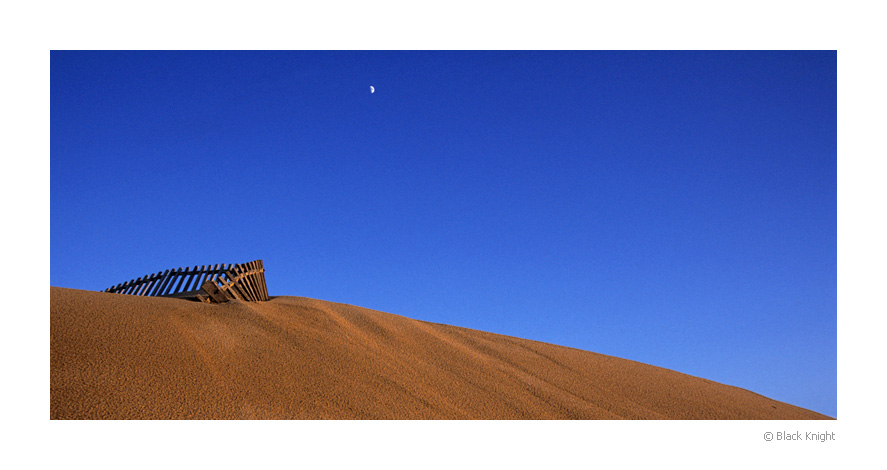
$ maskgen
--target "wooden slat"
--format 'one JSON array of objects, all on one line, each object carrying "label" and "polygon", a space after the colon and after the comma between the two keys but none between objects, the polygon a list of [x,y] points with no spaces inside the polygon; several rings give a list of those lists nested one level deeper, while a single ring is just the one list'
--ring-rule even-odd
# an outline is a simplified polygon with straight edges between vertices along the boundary
[{"label": "wooden slat", "polygon": [[195,282],[194,287],[196,289],[200,289],[207,277],[209,272],[211,269],[211,265],[208,265],[201,268],[201,272],[198,276]]},{"label": "wooden slat", "polygon": [[185,279],[189,272],[190,267],[186,267],[184,270],[179,273],[179,281],[175,288],[170,292],[170,294],[174,294],[181,291],[182,284],[184,283]]},{"label": "wooden slat", "polygon": [[134,290],[134,295],[142,295],[142,294],[147,287],[150,281],[153,280],[153,275],[149,275],[151,276],[146,276],[135,291]]},{"label": "wooden slat", "polygon": [[187,289],[187,285],[192,275],[191,267],[186,267],[186,268],[182,275],[182,279],[180,284],[175,292],[178,293],[185,292]]},{"label": "wooden slat", "polygon": [[178,272],[182,268],[173,268],[170,272],[166,279],[162,284],[159,289],[157,295],[161,296],[167,294],[176,281]]},{"label": "wooden slat", "polygon": [[182,268],[177,268],[171,272],[169,277],[162,287],[160,291],[159,290],[159,295],[167,295],[173,288],[178,278]]},{"label": "wooden slat", "polygon": [[259,274],[259,279],[262,286],[263,296],[263,300],[265,301],[270,300],[266,283],[265,281],[264,270],[262,270]]},{"label": "wooden slat", "polygon": [[136,295],[139,289],[140,289],[144,282],[144,276],[139,278],[138,279],[129,290],[128,293],[130,295]]},{"label": "wooden slat", "polygon": [[224,269],[224,264],[216,264],[214,267],[213,272],[209,279],[210,280],[214,282],[215,282],[218,277],[221,273],[221,269]]},{"label": "wooden slat", "polygon": [[213,275],[211,279],[213,280],[217,279],[225,267],[225,263],[221,264],[215,265]]},{"label": "wooden slat", "polygon": [[264,300],[269,300],[268,289],[265,281],[263,261],[262,260],[258,260],[260,271],[259,277],[262,287],[264,294]]},{"label": "wooden slat", "polygon": [[225,273],[226,281],[226,286],[229,292],[235,296],[239,300],[247,300],[244,296],[243,292],[239,285],[239,279],[238,274],[236,269],[237,265],[235,264]]},{"label": "wooden slat", "polygon": [[144,276],[140,277],[136,280],[128,291],[128,295],[135,295],[135,294],[140,287],[142,285]]},{"label": "wooden slat", "polygon": [[258,301],[262,301],[266,300],[266,295],[265,290],[262,286],[261,278],[262,274],[261,270],[257,270],[253,275],[253,279],[257,287],[258,295]]},{"label": "wooden slat", "polygon": [[252,262],[247,264],[248,272],[245,279],[252,293],[252,301],[257,301],[261,300],[261,295],[256,282],[255,277],[255,269]]},{"label": "wooden slat", "polygon": [[247,294],[248,301],[256,301],[256,293],[251,285],[249,277],[249,273],[247,267],[243,265],[239,265],[240,277],[239,281],[239,285],[243,287]]},{"label": "wooden slat", "polygon": [[215,274],[218,269],[218,264],[211,266],[207,273],[207,275],[204,280],[203,283],[210,281],[214,278]]},{"label": "wooden slat", "polygon": [[206,272],[206,267],[202,265],[200,269],[195,276],[189,289],[190,290],[198,290],[201,285],[202,285],[201,280],[205,276]]},{"label": "wooden slat", "polygon": [[234,282],[234,284],[241,294],[245,301],[251,301],[251,294],[249,290],[243,281],[244,276],[243,269],[242,265],[236,263],[235,270],[236,276]]},{"label": "wooden slat", "polygon": [[176,268],[172,268],[164,280],[158,288],[156,295],[160,296],[164,295],[169,291],[171,287],[175,282],[177,278],[177,274],[178,270]]},{"label": "wooden slat", "polygon": [[150,294],[150,292],[159,279],[163,272],[157,272],[159,273],[152,274],[148,281],[145,285],[140,291],[140,295],[146,296]]},{"label": "wooden slat", "polygon": [[158,272],[154,280],[152,281],[143,295],[149,296],[153,295],[153,292],[157,287],[160,283],[163,277],[163,271]]},{"label": "wooden slat", "polygon": [[142,277],[140,277],[136,279],[126,291],[125,294],[130,295],[134,292],[137,287],[141,284]]},{"label": "wooden slat", "polygon": [[258,260],[252,262],[253,266],[253,272],[251,278],[256,287],[257,293],[257,301],[264,301],[265,299],[264,289],[262,288],[260,276],[262,271],[261,271]]},{"label": "wooden slat", "polygon": [[206,269],[202,275],[200,280],[199,281],[198,286],[202,286],[212,275],[212,265],[207,265]]},{"label": "wooden slat", "polygon": [[168,282],[170,277],[173,270],[167,269],[163,274],[156,284],[150,295],[155,296],[159,295],[165,285]]},{"label": "wooden slat", "polygon": [[226,275],[225,277],[221,277],[217,283],[220,289],[224,294],[232,299],[242,300],[238,293],[232,288],[232,284],[226,280]]},{"label": "wooden slat", "polygon": [[207,279],[210,274],[211,270],[211,265],[207,265],[205,269],[202,270],[196,281],[196,288],[199,289]]},{"label": "wooden slat", "polygon": [[178,274],[178,281],[174,289],[171,293],[172,294],[178,293],[184,291],[184,287],[183,285],[186,281],[190,274],[190,267],[186,267]]},{"label": "wooden slat", "polygon": [[253,261],[238,266],[238,277],[237,281],[239,286],[246,291],[250,301],[258,301],[265,300],[267,296],[260,284],[260,280],[259,276],[261,272],[257,261]]},{"label": "wooden slat", "polygon": [[259,276],[264,294],[264,301],[270,300],[264,272],[265,273],[264,265],[262,260],[259,260],[260,273]]},{"label": "wooden slat", "polygon": [[236,274],[230,269],[224,273],[224,275],[227,281],[224,287],[227,293],[231,294],[235,299],[240,300],[245,300],[235,281]]},{"label": "wooden slat", "polygon": [[213,265],[209,271],[208,272],[206,277],[204,281],[204,283],[208,281],[212,281],[214,278],[218,269],[218,265]]},{"label": "wooden slat", "polygon": [[151,282],[154,280],[155,276],[153,273],[152,275],[148,275],[143,279],[142,284],[137,291],[137,295],[143,295],[143,293]]},{"label": "wooden slat", "polygon": [[249,263],[250,272],[248,278],[250,284],[254,292],[255,297],[254,301],[258,301],[262,300],[261,291],[258,282],[257,276],[258,270],[255,261]]},{"label": "wooden slat", "polygon": [[162,273],[162,272],[152,274],[148,280],[145,284],[141,290],[140,288],[139,295],[145,296],[149,295],[150,291],[154,286]]},{"label": "wooden slat", "polygon": [[229,300],[228,296],[212,281],[207,281],[202,285],[201,289],[211,298],[217,302],[221,303]]},{"label": "wooden slat", "polygon": [[198,275],[199,270],[197,265],[193,267],[191,275],[187,279],[184,286],[180,292],[186,292],[192,290],[197,290],[192,288],[192,284],[194,283],[195,279]]},{"label": "wooden slat", "polygon": [[156,296],[166,282],[169,276],[171,270],[167,269],[161,276],[156,283],[155,287],[150,291],[149,295]]},{"label": "wooden slat", "polygon": [[191,272],[191,275],[186,278],[185,284],[181,290],[181,292],[186,292],[194,290],[193,285],[197,276],[199,276],[199,270],[197,266],[194,266]]},{"label": "wooden slat", "polygon": [[188,286],[192,279],[193,278],[196,267],[190,268],[189,266],[188,270],[188,274],[183,276],[184,281],[182,286],[179,288],[178,293],[185,292],[189,290]]},{"label": "wooden slat", "polygon": [[192,272],[193,273],[189,278],[183,291],[187,291],[196,290],[199,286],[197,282],[202,273],[206,266],[199,267],[195,266]]}]

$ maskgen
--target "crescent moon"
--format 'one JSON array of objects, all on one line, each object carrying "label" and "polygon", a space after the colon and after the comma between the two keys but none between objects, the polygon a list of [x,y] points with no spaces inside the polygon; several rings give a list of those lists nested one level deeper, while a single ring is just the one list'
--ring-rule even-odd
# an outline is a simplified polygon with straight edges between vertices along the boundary
[{"label": "crescent moon", "polygon": [[373,93],[374,93],[374,87],[372,86],[370,86],[370,92]]}]

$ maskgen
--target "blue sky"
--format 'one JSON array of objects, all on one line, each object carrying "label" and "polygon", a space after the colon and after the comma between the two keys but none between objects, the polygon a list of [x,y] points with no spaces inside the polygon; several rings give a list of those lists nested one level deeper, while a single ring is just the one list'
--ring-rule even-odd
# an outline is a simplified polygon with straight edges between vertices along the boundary
[{"label": "blue sky", "polygon": [[552,52],[368,52],[52,52],[50,56],[50,281],[53,286],[95,290],[170,267],[263,259],[270,294],[303,296],[353,304],[415,318],[533,339],[635,360],[726,383],[837,417],[836,284],[836,52]]}]

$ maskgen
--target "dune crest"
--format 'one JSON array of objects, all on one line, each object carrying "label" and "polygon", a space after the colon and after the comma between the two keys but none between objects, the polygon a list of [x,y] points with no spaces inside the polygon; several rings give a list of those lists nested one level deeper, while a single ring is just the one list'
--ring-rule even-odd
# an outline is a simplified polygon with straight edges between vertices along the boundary
[{"label": "dune crest", "polygon": [[354,306],[298,297],[276,297],[267,302],[206,304],[179,299],[133,296],[51,287],[51,387],[50,417],[58,419],[831,419],[824,415],[758,395],[753,392],[653,366],[581,350],[458,327],[430,323]]}]

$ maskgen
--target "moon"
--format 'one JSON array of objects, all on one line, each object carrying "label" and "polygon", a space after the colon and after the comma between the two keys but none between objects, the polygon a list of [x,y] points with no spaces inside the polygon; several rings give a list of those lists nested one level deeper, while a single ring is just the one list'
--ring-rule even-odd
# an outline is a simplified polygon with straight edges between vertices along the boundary
[{"label": "moon", "polygon": [[374,87],[372,86],[370,86],[370,90],[371,94],[374,93]]}]

